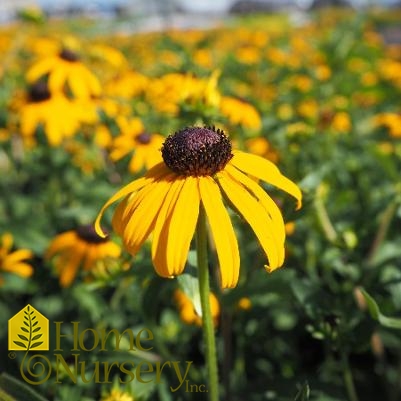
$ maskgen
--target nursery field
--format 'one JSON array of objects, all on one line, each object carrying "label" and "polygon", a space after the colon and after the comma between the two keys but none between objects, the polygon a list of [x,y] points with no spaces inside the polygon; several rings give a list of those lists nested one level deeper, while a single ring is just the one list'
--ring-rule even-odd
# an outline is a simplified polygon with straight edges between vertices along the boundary
[{"label": "nursery field", "polygon": [[283,14],[232,18],[214,28],[131,33],[110,27],[102,31],[102,20],[50,20],[28,10],[17,23],[0,27],[0,401],[177,401],[196,400],[359,401],[401,401],[401,15],[400,11],[355,12],[327,9],[298,22]]}]

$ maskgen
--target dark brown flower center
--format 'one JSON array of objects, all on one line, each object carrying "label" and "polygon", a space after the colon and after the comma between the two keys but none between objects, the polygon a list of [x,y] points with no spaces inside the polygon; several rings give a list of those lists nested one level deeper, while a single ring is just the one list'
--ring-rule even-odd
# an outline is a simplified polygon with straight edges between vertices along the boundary
[{"label": "dark brown flower center", "polygon": [[75,62],[79,60],[79,55],[76,53],[66,48],[65,48],[60,52],[59,57],[66,61],[73,62]]},{"label": "dark brown flower center", "polygon": [[[90,225],[84,225],[80,226],[75,230],[78,237],[88,243],[97,244],[103,243],[108,241],[108,238],[103,238],[98,235],[95,231],[94,226]],[[102,230],[106,233],[106,231]]]},{"label": "dark brown flower center", "polygon": [[231,152],[232,149],[231,142],[222,130],[211,127],[187,127],[168,137],[164,143],[161,151],[163,159],[166,164],[171,170],[180,175],[191,176],[212,176],[224,168],[227,163],[233,156]]},{"label": "dark brown flower center", "polygon": [[32,102],[41,102],[50,99],[51,95],[51,94],[46,83],[42,81],[39,81],[32,85],[29,89],[29,100]]},{"label": "dark brown flower center", "polygon": [[149,144],[151,140],[151,134],[150,134],[146,132],[142,132],[142,133],[136,136],[135,138],[136,142],[137,142],[144,145]]}]

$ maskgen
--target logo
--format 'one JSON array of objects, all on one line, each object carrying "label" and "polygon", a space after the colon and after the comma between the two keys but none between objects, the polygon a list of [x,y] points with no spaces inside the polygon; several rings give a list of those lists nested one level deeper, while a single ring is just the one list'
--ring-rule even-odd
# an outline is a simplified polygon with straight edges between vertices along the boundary
[{"label": "logo", "polygon": [[11,351],[49,350],[49,320],[29,304],[8,321],[8,349]]},{"label": "logo", "polygon": [[[170,385],[170,391],[175,392],[181,388],[188,392],[208,392],[206,385],[192,383],[187,378],[193,361],[175,361],[161,360],[152,352],[154,335],[150,329],[143,328],[136,332],[128,328],[122,331],[115,329],[107,329],[83,328],[80,321],[65,322],[61,321],[53,321],[49,330],[49,320],[32,306],[28,305],[8,320],[8,346],[10,359],[16,359],[16,350],[25,352],[19,368],[21,376],[27,384],[39,385],[51,380],[56,384],[61,384],[68,381],[75,384],[79,382],[86,383],[92,382],[101,384],[112,383],[113,377],[118,373],[120,383],[128,383],[134,381],[141,383],[148,383],[152,381],[157,384],[161,382],[163,373],[176,378],[174,385]],[[114,352],[119,353],[121,351],[132,353],[136,358],[129,357],[125,360],[121,360],[121,352],[114,362],[109,359],[102,360],[101,355],[106,352]],[[96,360],[88,356],[89,352],[96,352]],[[54,347],[50,349],[49,344],[50,332]],[[149,357],[138,361],[139,355],[145,356],[147,352]]]}]

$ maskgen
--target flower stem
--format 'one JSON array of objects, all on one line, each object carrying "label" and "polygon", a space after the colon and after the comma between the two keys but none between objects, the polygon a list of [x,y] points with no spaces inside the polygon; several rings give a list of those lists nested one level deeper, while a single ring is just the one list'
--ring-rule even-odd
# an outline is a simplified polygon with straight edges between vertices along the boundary
[{"label": "flower stem", "polygon": [[347,355],[343,353],[342,355],[343,375],[344,382],[349,401],[359,401],[359,400],[354,383],[354,382],[350,366],[348,361],[348,357]]},{"label": "flower stem", "polygon": [[201,206],[197,224],[196,236],[197,244],[197,252],[198,274],[199,288],[202,313],[203,331],[206,348],[206,359],[208,374],[208,393],[210,401],[218,401],[218,372],[216,351],[214,327],[212,318],[209,298],[210,289],[208,263],[206,217],[203,206]]}]

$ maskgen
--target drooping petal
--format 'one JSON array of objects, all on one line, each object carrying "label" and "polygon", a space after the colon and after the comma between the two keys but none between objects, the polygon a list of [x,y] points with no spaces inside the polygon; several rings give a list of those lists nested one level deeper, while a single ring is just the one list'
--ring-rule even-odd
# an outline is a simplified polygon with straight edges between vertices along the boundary
[{"label": "drooping petal", "polygon": [[202,203],[205,209],[211,231],[215,244],[220,266],[221,280],[221,284],[222,288],[230,288],[235,287],[238,281],[239,274],[240,260],[237,240],[235,234],[230,218],[222,200],[222,196],[219,188],[212,178],[207,176],[198,178],[199,187]]},{"label": "drooping petal", "polygon": [[69,74],[67,81],[72,93],[73,93],[75,98],[88,98],[90,97],[90,93],[86,80],[86,76],[78,69],[77,68],[76,73],[72,74]]},{"label": "drooping petal", "polygon": [[158,274],[163,277],[170,277],[171,275],[168,269],[167,258],[167,245],[169,234],[169,221],[172,210],[173,210],[180,192],[184,183],[184,179],[175,179],[172,183],[161,208],[158,215],[155,225],[152,238],[152,260]]},{"label": "drooping petal", "polygon": [[50,73],[48,81],[48,85],[49,89],[52,94],[59,92],[63,89],[64,84],[66,81],[68,75],[68,71],[63,67],[62,67],[54,69],[51,73]]},{"label": "drooping petal", "polygon": [[48,259],[50,258],[61,250],[65,249],[66,248],[74,246],[77,240],[77,236],[75,231],[71,230],[63,233],[57,236],[51,243],[45,254],[45,258]]},{"label": "drooping petal", "polygon": [[259,201],[266,211],[269,216],[271,220],[272,225],[272,229],[274,233],[278,239],[278,243],[284,243],[285,239],[285,226],[281,212],[277,205],[269,195],[253,180],[231,165],[226,165],[225,171],[230,174],[233,178],[238,181],[246,187],[255,197]]},{"label": "drooping petal", "polygon": [[11,269],[3,269],[5,270],[20,276],[24,278],[30,277],[33,273],[33,267],[28,264],[23,262],[18,262],[20,263],[13,264]]},{"label": "drooping petal", "polygon": [[280,170],[270,161],[262,157],[237,150],[233,151],[234,157],[230,160],[229,164],[232,164],[240,170],[244,172],[260,179],[281,189],[294,197],[297,201],[297,210],[302,206],[302,194],[298,186],[293,182],[281,174]]},{"label": "drooping petal", "polygon": [[33,82],[37,80],[41,77],[46,74],[53,69],[55,65],[59,62],[59,58],[55,56],[54,57],[50,57],[42,60],[34,64],[28,71],[26,77],[28,82]]},{"label": "drooping petal", "polygon": [[7,255],[3,263],[3,268],[7,270],[7,267],[19,262],[20,262],[33,257],[33,255],[32,251],[25,249],[19,249]]},{"label": "drooping petal", "polygon": [[169,219],[169,236],[167,240],[167,262],[169,274],[173,276],[181,274],[185,266],[190,246],[191,241],[194,235],[199,212],[200,196],[196,177],[188,176],[185,180]]},{"label": "drooping petal", "polygon": [[284,259],[284,245],[279,242],[272,231],[272,226],[271,221],[266,211],[262,205],[240,184],[223,171],[218,174],[218,181],[227,197],[251,227],[256,235],[269,260],[269,266],[272,271],[281,266],[280,262]]},{"label": "drooping petal", "polygon": [[135,149],[135,152],[133,156],[132,156],[128,166],[129,171],[135,173],[139,172],[144,166],[145,164],[146,157],[146,153],[147,149],[139,146]]},{"label": "drooping petal", "polygon": [[164,177],[149,184],[149,188],[151,188],[147,195],[130,216],[125,227],[123,234],[124,245],[131,254],[135,255],[149,235],[153,230],[157,216],[166,196],[171,183],[172,177],[170,176],[168,180]]},{"label": "drooping petal", "polygon": [[159,163],[150,170],[149,170],[145,176],[138,179],[125,186],[121,189],[108,200],[104,205],[98,215],[95,221],[95,229],[98,235],[104,238],[106,235],[101,228],[100,223],[102,217],[106,209],[113,203],[133,192],[137,191],[154,180],[165,175],[171,173],[164,163]]},{"label": "drooping petal", "polygon": [[125,211],[127,205],[128,199],[129,199],[131,195],[127,195],[118,205],[116,208],[112,218],[112,225],[113,229],[119,236],[123,236],[123,231],[125,226],[123,218],[123,215]]}]

